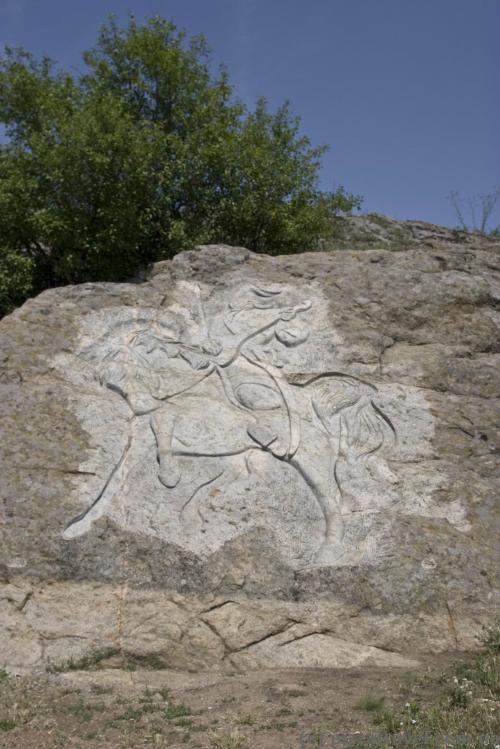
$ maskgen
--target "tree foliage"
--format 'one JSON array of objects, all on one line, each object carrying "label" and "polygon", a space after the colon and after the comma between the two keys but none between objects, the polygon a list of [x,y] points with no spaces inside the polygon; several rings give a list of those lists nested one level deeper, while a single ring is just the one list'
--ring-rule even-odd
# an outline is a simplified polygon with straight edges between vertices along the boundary
[{"label": "tree foliage", "polygon": [[101,30],[95,47],[83,55],[86,70],[77,76],[59,70],[50,58],[36,59],[21,48],[6,48],[0,63],[0,119],[8,138],[0,148],[0,311],[7,310],[29,294],[51,285],[96,280],[124,280],[146,263],[166,258],[197,243],[224,242],[273,253],[313,249],[318,238],[330,234],[333,214],[360,206],[361,199],[340,189],[329,194],[318,190],[318,174],[323,148],[313,148],[308,138],[300,134],[300,122],[286,103],[272,114],[262,98],[251,112],[235,98],[225,69],[213,76],[204,37],[189,38],[172,23],[157,16],[139,25],[132,16],[124,29],[111,19]]}]

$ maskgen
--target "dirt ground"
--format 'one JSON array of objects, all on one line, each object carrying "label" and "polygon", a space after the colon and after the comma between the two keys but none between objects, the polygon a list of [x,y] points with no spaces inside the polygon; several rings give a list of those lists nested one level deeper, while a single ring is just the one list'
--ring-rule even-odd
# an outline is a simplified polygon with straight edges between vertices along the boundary
[{"label": "dirt ground", "polygon": [[190,674],[167,671],[127,671],[114,669],[90,671],[74,671],[28,678],[3,675],[0,681],[0,747],[7,749],[54,749],[58,747],[89,749],[155,748],[182,749],[310,749],[317,747],[391,746],[387,733],[387,720],[381,720],[381,706],[389,714],[402,717],[401,724],[411,724],[407,713],[434,704],[453,681],[457,663],[467,662],[467,656],[436,656],[425,659],[418,671],[408,672],[395,669],[368,668],[345,670],[320,669],[252,672],[245,674]]}]

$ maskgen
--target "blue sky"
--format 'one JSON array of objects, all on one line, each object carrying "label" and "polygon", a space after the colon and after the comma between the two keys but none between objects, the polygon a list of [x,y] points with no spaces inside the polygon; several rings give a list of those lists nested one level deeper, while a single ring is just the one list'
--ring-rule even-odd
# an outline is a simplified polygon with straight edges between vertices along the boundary
[{"label": "blue sky", "polygon": [[[328,190],[340,184],[365,197],[364,210],[377,211],[398,218],[415,218],[455,226],[455,214],[446,197],[453,188],[466,199],[500,185],[500,0],[141,0],[0,0],[0,44],[20,44],[37,55],[45,52],[67,67],[80,65],[80,52],[94,43],[98,28],[112,12],[125,21],[128,11],[139,17],[160,13],[191,33],[206,34],[215,63],[226,63],[237,93],[251,106],[262,93],[275,108],[287,97],[314,144],[330,144],[321,177],[321,186]],[[500,205],[491,223],[500,224]]]}]

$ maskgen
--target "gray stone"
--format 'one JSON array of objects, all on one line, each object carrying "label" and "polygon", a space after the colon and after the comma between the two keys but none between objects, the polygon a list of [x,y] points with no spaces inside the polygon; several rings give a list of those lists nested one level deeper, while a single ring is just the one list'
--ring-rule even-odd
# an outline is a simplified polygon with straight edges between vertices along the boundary
[{"label": "gray stone", "polygon": [[[472,648],[497,607],[498,548],[495,508],[498,471],[498,245],[462,246],[451,247],[327,252],[271,257],[232,247],[207,245],[154,266],[147,281],[139,284],[85,284],[46,291],[0,322],[1,501],[0,586],[0,666],[21,672],[103,653],[157,659],[165,669],[212,670],[302,666],[411,665],[420,653]],[[417,229],[427,241],[432,232],[420,223]]]}]

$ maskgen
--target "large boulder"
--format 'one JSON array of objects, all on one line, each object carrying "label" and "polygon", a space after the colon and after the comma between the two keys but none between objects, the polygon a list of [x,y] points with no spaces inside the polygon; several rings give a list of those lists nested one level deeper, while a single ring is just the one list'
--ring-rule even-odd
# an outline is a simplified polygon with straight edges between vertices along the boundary
[{"label": "large boulder", "polygon": [[203,246],[155,266],[145,283],[91,283],[46,291],[0,322],[1,499],[0,588],[0,665],[14,671],[63,665],[81,658],[114,666],[129,658],[170,668],[193,670],[302,666],[407,665],[421,653],[472,648],[495,613],[498,569],[495,478],[498,474],[498,298],[498,243],[473,248],[451,243],[396,252],[378,249],[270,257],[227,246]]}]

